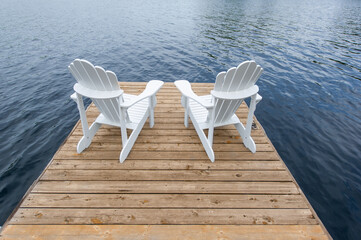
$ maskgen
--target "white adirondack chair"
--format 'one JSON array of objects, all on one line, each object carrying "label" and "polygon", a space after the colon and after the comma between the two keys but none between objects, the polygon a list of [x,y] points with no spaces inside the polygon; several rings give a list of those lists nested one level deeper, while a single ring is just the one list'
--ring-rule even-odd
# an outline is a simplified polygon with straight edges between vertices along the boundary
[{"label": "white adirondack chair", "polygon": [[[75,93],[71,97],[77,104],[80,115],[84,137],[82,137],[77,146],[77,152],[80,153],[89,146],[95,134],[102,124],[116,126],[121,128],[122,144],[122,150],[120,156],[120,162],[123,162],[127,157],[148,117],[151,128],[154,124],[154,108],[156,104],[156,94],[162,86],[164,82],[157,80],[153,80],[149,81],[144,91],[139,96],[127,94],[119,87],[116,75],[110,71],[106,71],[102,68],[98,66],[94,66],[89,62],[85,60],[76,59],[68,67],[77,82],[74,86]],[[91,99],[99,110],[100,114],[89,129],[82,97],[84,96]],[[127,133],[127,129],[132,129],[132,132],[128,139]]]},{"label": "white adirondack chair", "polygon": [[[215,159],[214,152],[212,148],[214,128],[221,126],[233,124],[237,129],[243,140],[244,145],[252,152],[256,153],[256,146],[251,136],[250,136],[254,113],[257,104],[262,98],[258,93],[259,88],[255,84],[263,71],[263,69],[253,61],[245,61],[236,68],[231,68],[226,72],[221,72],[217,75],[214,90],[211,91],[211,95],[198,96],[192,91],[190,83],[186,80],[178,80],[174,82],[176,86],[182,94],[182,104],[185,109],[184,125],[188,128],[188,116],[189,116],[203,145],[208,156],[213,163]],[[244,99],[251,97],[246,127],[244,127],[235,113]],[[208,139],[203,130],[208,128]]]}]

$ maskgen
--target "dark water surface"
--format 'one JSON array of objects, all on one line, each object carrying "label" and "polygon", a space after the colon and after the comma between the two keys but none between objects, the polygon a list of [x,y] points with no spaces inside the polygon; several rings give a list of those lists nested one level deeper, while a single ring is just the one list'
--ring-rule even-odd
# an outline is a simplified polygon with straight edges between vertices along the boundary
[{"label": "dark water surface", "polygon": [[116,0],[101,1],[71,0],[1,0],[0,5],[0,175],[0,225],[4,222],[32,183],[40,174],[79,118],[75,103],[70,100],[74,81],[67,69],[67,65],[76,58],[84,58],[116,73],[120,81],[147,81],[151,79],[170,81],[185,79],[196,82],[213,82],[217,73],[237,65],[244,60],[253,59],[265,69],[259,83],[262,100],[255,112],[270,138],[330,233],[336,239],[358,239],[361,235],[361,9],[361,1],[335,0],[306,1],[276,0],[272,1],[200,0],[143,0],[122,1]]}]

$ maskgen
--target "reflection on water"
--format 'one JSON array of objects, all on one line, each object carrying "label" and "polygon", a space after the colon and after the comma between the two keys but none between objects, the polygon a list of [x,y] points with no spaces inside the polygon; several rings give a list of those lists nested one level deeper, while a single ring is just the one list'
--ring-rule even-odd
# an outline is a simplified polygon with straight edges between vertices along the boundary
[{"label": "reflection on water", "polygon": [[99,2],[82,0],[78,1],[4,0],[0,9],[0,114],[1,143],[0,151],[0,222],[3,223],[31,184],[39,175],[70,131],[78,118],[76,107],[69,99],[74,82],[66,67],[74,58],[83,58],[115,72],[121,81],[145,81],[151,79],[170,81],[178,79],[188,79],[195,82],[213,82],[217,73],[248,59],[255,59],[265,70],[259,83],[263,100],[255,113],[272,141],[334,239],[356,239],[361,233],[361,159],[361,116],[360,112],[361,82],[361,24],[361,2],[349,0],[332,1],[253,1],[217,0],[189,1],[144,0],[124,1],[107,0]]}]

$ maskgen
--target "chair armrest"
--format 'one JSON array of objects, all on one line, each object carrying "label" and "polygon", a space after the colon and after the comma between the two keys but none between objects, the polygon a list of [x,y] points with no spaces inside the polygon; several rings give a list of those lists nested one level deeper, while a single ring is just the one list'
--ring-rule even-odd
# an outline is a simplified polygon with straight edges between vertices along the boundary
[{"label": "chair armrest", "polygon": [[128,102],[123,102],[123,103],[119,105],[124,108],[128,108],[132,106],[138,102],[154,95],[158,92],[164,83],[163,81],[157,80],[152,80],[150,81],[149,81],[144,91],[139,95],[133,99]]},{"label": "chair armrest", "polygon": [[256,96],[256,103],[258,103],[262,100],[262,96],[258,94]]},{"label": "chair armrest", "polygon": [[231,92],[224,92],[212,90],[211,93],[214,97],[221,99],[233,100],[242,99],[246,98],[258,93],[259,89],[257,85],[255,85],[251,87],[243,90]]},{"label": "chair armrest", "polygon": [[74,92],[70,97],[72,100],[77,101],[76,93]]},{"label": "chair armrest", "polygon": [[180,92],[186,97],[190,98],[198,103],[204,107],[208,109],[209,108],[213,108],[214,106],[214,104],[210,102],[205,101],[194,93],[188,80],[178,80],[174,82],[174,83]]},{"label": "chair armrest", "polygon": [[109,99],[118,97],[122,95],[124,91],[120,89],[119,90],[109,91],[102,91],[90,89],[85,87],[78,83],[76,83],[73,88],[75,92],[76,92],[81,95],[89,98],[100,99]]}]

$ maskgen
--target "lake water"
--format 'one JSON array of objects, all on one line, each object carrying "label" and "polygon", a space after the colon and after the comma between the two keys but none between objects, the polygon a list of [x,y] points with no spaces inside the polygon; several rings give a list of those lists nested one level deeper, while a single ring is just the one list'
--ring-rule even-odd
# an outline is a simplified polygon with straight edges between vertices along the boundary
[{"label": "lake water", "polygon": [[75,58],[84,58],[116,73],[120,81],[147,81],[151,79],[170,81],[185,79],[195,82],[213,82],[217,74],[246,60],[253,59],[265,69],[258,83],[263,100],[258,106],[256,114],[276,148],[334,239],[358,239],[361,234],[361,26],[361,1],[343,0],[314,1],[268,0],[155,0],[134,0],[130,1],[110,0],[101,1],[71,0],[1,0],[0,17],[0,114],[0,225],[5,221],[32,183],[40,174],[79,118],[75,103],[70,100],[74,80],[66,68]]}]

